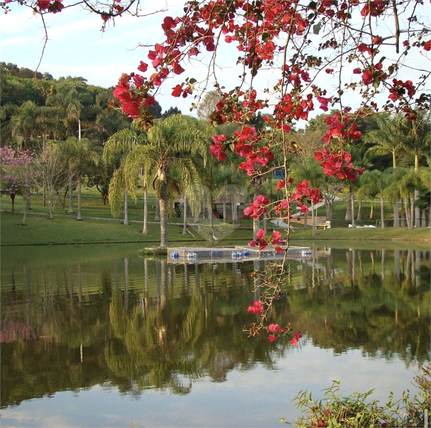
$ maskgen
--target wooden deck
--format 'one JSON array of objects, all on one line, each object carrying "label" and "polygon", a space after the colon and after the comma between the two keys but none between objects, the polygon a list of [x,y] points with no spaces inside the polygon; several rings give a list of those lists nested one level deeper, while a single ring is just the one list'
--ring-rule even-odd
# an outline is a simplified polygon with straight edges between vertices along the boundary
[{"label": "wooden deck", "polygon": [[[270,260],[283,259],[284,253],[277,253],[274,246],[268,246],[265,250],[259,251],[258,249],[244,246],[238,246],[234,247],[215,248],[195,247],[176,247],[168,248],[168,263],[219,263],[240,262],[258,260]],[[296,259],[309,258],[312,254],[309,247],[295,247],[287,248],[287,259]]]}]

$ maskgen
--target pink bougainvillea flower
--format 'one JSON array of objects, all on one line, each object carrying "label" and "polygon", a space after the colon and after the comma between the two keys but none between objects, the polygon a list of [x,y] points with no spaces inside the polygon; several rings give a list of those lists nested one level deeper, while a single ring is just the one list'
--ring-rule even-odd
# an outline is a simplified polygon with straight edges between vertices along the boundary
[{"label": "pink bougainvillea flower", "polygon": [[276,340],[276,336],[272,334],[268,336],[268,340],[271,342],[274,342]]},{"label": "pink bougainvillea flower", "polygon": [[362,75],[362,79],[363,81],[366,85],[370,84],[373,80],[373,75],[370,70],[365,70]]},{"label": "pink bougainvillea flower", "polygon": [[172,96],[176,97],[180,97],[182,92],[182,88],[181,85],[177,84],[173,89],[172,94]]},{"label": "pink bougainvillea flower", "polygon": [[146,72],[148,68],[148,65],[142,61],[140,61],[140,65],[138,66],[138,70],[142,72]]},{"label": "pink bougainvillea flower", "polygon": [[280,331],[280,326],[277,324],[273,324],[273,323],[269,325],[268,328],[269,331],[275,333]]}]

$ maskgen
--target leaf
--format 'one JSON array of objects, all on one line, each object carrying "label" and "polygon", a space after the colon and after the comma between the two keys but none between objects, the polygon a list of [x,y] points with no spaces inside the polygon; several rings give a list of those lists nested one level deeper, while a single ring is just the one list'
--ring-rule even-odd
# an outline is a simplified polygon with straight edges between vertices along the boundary
[{"label": "leaf", "polygon": [[317,35],[318,35],[320,31],[322,26],[321,22],[319,22],[313,26],[313,33]]}]

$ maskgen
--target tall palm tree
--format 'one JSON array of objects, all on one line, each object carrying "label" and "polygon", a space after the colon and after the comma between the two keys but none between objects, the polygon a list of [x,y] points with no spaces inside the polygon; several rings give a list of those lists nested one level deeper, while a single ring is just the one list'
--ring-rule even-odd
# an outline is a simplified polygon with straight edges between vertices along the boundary
[{"label": "tall palm tree", "polygon": [[132,182],[126,179],[124,175],[126,170],[123,164],[128,154],[136,145],[143,144],[145,140],[145,135],[139,132],[136,126],[132,126],[132,128],[122,129],[111,136],[104,146],[102,157],[103,161],[108,165],[114,165],[116,170],[109,186],[109,200],[113,214],[115,215],[121,203],[120,201],[124,201],[124,224],[128,226],[128,192],[133,192],[136,186],[136,182]]},{"label": "tall palm tree", "polygon": [[[165,119],[156,121],[145,137],[147,144],[135,149],[145,161],[146,166],[151,165],[153,172],[152,186],[155,191],[160,207],[160,232],[161,236],[160,247],[165,249],[168,245],[167,230],[168,196],[174,169],[180,178],[181,188],[186,189],[189,185],[200,182],[200,177],[196,165],[196,161],[200,156],[205,163],[211,135],[208,128],[201,128],[199,122],[191,117],[180,115],[172,115]],[[129,156],[136,156],[132,152]]]},{"label": "tall palm tree", "polygon": [[[430,147],[431,139],[430,129],[431,127],[430,122],[431,116],[429,112],[423,113],[418,113],[418,117],[416,121],[407,120],[405,119],[401,122],[400,127],[404,137],[403,142],[406,154],[412,156],[413,156],[414,169],[417,176],[419,173],[420,160],[425,157],[429,166],[430,162]],[[421,223],[419,207],[414,207],[414,226],[420,227]],[[414,201],[419,198],[419,190],[417,187],[414,191]],[[417,182],[417,179],[412,180]]]},{"label": "tall palm tree", "polygon": [[[378,128],[367,133],[364,137],[365,142],[374,144],[366,151],[368,153],[380,156],[391,155],[392,157],[392,168],[397,168],[399,158],[404,150],[403,136],[400,129],[403,118],[399,115],[391,118],[388,114],[382,114],[377,116],[376,121]],[[398,197],[395,197],[394,202],[394,227],[399,227],[399,202]]]},{"label": "tall palm tree", "polygon": [[373,171],[366,170],[360,178],[359,181],[360,186],[358,190],[358,194],[368,197],[371,201],[370,219],[374,219],[374,200],[379,193],[378,179],[380,178],[381,172],[377,170],[371,170]]},{"label": "tall palm tree", "polygon": [[63,145],[63,149],[69,165],[69,174],[76,176],[77,180],[77,215],[76,219],[80,221],[82,220],[82,216],[81,209],[82,205],[81,200],[81,193],[82,181],[89,167],[97,163],[98,159],[98,155],[91,149],[90,142],[86,139],[79,139],[75,137],[69,137]]},{"label": "tall palm tree", "polygon": [[148,188],[150,181],[150,176],[154,163],[144,145],[139,145],[134,147],[124,160],[124,185],[131,190],[131,195],[136,199],[136,183],[138,175],[141,171],[143,181],[142,185],[144,196],[144,204],[143,225],[142,234],[148,234],[148,226],[147,228],[148,220]]},{"label": "tall palm tree", "polygon": [[413,169],[407,170],[407,172],[398,183],[399,188],[401,197],[404,199],[404,203],[406,212],[406,217],[407,227],[412,230],[415,226],[419,226],[419,224],[415,218],[415,201],[417,198],[414,192],[424,189],[427,185],[429,188],[429,172],[421,174],[419,170]]}]

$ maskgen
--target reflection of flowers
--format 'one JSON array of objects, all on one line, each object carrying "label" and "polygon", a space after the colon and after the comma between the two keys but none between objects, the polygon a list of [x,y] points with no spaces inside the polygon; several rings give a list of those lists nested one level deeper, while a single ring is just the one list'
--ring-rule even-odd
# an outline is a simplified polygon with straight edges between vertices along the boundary
[{"label": "reflection of flowers", "polygon": [[296,347],[298,345],[299,341],[299,340],[302,336],[301,332],[297,332],[291,340],[291,344]]},{"label": "reflection of flowers", "polygon": [[[259,324],[254,323],[249,326],[251,327],[247,330],[250,336],[256,336],[261,330],[265,330],[269,332],[268,339],[269,342],[273,342],[282,337],[291,337],[292,331],[291,323],[284,327],[282,327],[278,324],[272,323],[267,326],[264,325],[264,322],[267,318],[267,313],[270,308],[269,306],[265,308],[261,301],[254,301],[252,305],[248,307],[247,311],[252,314],[259,314],[261,319]],[[296,347],[299,343],[299,339],[302,337],[302,333],[300,331],[295,333],[293,337],[290,341],[292,345]]]}]

